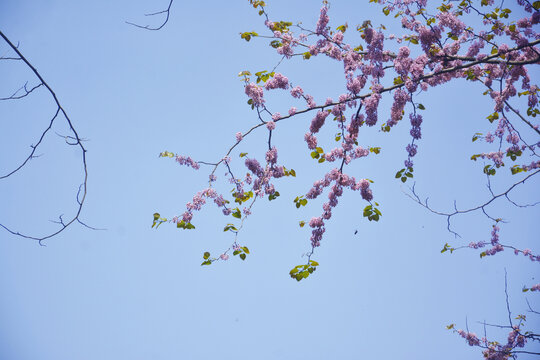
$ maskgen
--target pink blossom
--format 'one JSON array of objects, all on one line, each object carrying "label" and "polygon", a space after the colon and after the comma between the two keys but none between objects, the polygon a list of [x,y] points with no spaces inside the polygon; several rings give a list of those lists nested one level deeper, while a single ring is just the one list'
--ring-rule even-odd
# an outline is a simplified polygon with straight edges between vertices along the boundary
[{"label": "pink blossom", "polygon": [[289,85],[288,78],[279,73],[276,73],[273,77],[266,82],[265,87],[267,90],[279,88],[282,89],[288,89]]},{"label": "pink blossom", "polygon": [[313,134],[307,133],[306,133],[304,137],[304,138],[308,145],[308,148],[312,150],[316,148],[317,146],[317,139]]},{"label": "pink blossom", "polygon": [[263,89],[259,86],[253,83],[249,84],[245,86],[245,91],[246,95],[252,99],[255,106],[259,106],[263,104],[264,104],[263,93]]},{"label": "pink blossom", "polygon": [[274,121],[268,121],[266,124],[267,129],[271,131],[275,129],[275,125],[276,126]]},{"label": "pink blossom", "polygon": [[300,98],[303,94],[303,89],[301,87],[297,86],[293,88],[290,90],[291,94],[294,98]]},{"label": "pink blossom", "polygon": [[326,28],[329,21],[329,17],[327,14],[328,9],[325,5],[324,7],[322,7],[320,11],[320,15],[316,28],[316,33],[320,35],[328,33],[327,32],[327,28]]},{"label": "pink blossom", "polygon": [[310,128],[311,133],[317,133],[323,125],[325,121],[325,120],[329,113],[326,111],[318,111],[315,117],[312,121]]}]

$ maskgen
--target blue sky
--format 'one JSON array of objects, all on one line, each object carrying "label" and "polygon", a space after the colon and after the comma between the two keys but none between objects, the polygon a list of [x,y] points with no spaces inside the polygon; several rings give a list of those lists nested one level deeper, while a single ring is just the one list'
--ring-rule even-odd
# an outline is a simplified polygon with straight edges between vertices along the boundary
[{"label": "blue sky", "polygon": [[[467,249],[450,254],[439,253],[445,243],[458,246],[490,238],[491,222],[479,213],[454,219],[454,227],[463,237],[457,240],[446,229],[446,220],[426,211],[404,195],[407,188],[393,177],[402,167],[409,128],[404,122],[388,135],[371,128],[362,135],[366,145],[382,147],[381,155],[352,163],[349,174],[374,180],[373,191],[384,215],[379,223],[370,223],[361,216],[365,203],[356,193],[342,199],[313,258],[321,264],[314,275],[299,283],[290,279],[287,271],[304,260],[309,247],[309,229],[298,227],[298,221],[320,215],[322,202],[314,201],[298,211],[291,202],[329,169],[313,163],[302,139],[311,117],[303,116],[279,123],[273,136],[282,164],[297,171],[297,179],[276,182],[282,197],[271,203],[259,201],[238,240],[252,251],[245,263],[236,258],[201,268],[203,251],[220,254],[233,240],[221,229],[228,222],[213,205],[195,215],[196,231],[182,231],[169,224],[151,230],[152,214],[156,211],[169,218],[182,212],[195,193],[205,187],[209,169],[194,171],[157,156],[166,150],[207,161],[219,160],[234,141],[234,133],[248,129],[258,120],[249,107],[237,72],[269,70],[281,59],[264,40],[245,42],[238,34],[244,31],[264,32],[262,20],[247,2],[216,2],[176,1],[169,22],[159,33],[129,27],[124,21],[147,22],[140,14],[161,9],[162,4],[148,1],[4,1],[0,6],[0,29],[14,42],[56,92],[88,148],[89,192],[82,218],[90,225],[108,230],[93,231],[78,225],[47,241],[45,247],[0,231],[0,358],[12,360],[117,359],[253,359],[479,359],[481,352],[444,328],[451,322],[482,335],[481,321],[505,325],[504,268],[508,274],[509,299],[514,315],[527,312],[526,298],[533,307],[540,308],[539,294],[522,294],[521,287],[538,283],[538,265],[508,252],[480,260],[477,251]],[[485,143],[471,143],[472,134],[487,131],[492,106],[479,87],[462,80],[422,95],[426,110],[415,170],[416,188],[436,208],[450,211],[454,200],[464,208],[489,199],[481,164],[470,161],[470,155],[487,150]],[[74,211],[76,192],[82,178],[79,153],[53,134],[43,143],[42,155],[17,175],[0,183],[0,223],[37,235],[56,229],[51,220]],[[0,167],[3,172],[22,160],[56,108],[43,89],[25,100],[0,104]],[[280,64],[279,70],[312,94],[318,102],[345,92],[341,64],[318,57],[307,62],[297,59]],[[501,242],[538,251],[536,225],[539,209],[517,209],[499,201],[490,210],[510,222],[501,226]],[[330,13],[333,28],[347,21],[352,28],[367,19],[389,25],[393,19],[383,17],[378,6],[362,2],[334,1]],[[274,19],[299,21],[312,28],[322,4],[316,2],[272,0],[267,9]],[[1,97],[35,78],[19,63],[0,64]],[[260,158],[265,153],[265,135],[262,131],[247,139],[238,150]],[[532,181],[514,193],[516,202],[538,201],[538,182]],[[294,102],[277,92],[266,103],[283,114]],[[506,334],[490,327],[488,337],[502,342]],[[538,330],[539,320],[529,313],[528,328]],[[500,192],[510,181],[502,178],[493,184]],[[66,128],[60,120],[54,130],[66,135]],[[232,155],[238,169],[242,168],[237,153]]]}]

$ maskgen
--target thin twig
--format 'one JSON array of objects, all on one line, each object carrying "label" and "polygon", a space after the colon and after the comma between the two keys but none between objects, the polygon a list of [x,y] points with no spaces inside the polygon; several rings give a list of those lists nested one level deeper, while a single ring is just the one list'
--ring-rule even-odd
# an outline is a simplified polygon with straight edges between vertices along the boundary
[{"label": "thin twig", "polygon": [[174,0],[170,0],[168,7],[164,10],[152,13],[146,14],[143,15],[148,16],[153,16],[162,14],[166,14],[165,20],[163,22],[160,26],[156,27],[152,27],[148,25],[143,26],[138,24],[126,21],[126,23],[136,27],[148,30],[156,31],[161,29],[166,25],[169,20],[170,14],[170,10]]}]

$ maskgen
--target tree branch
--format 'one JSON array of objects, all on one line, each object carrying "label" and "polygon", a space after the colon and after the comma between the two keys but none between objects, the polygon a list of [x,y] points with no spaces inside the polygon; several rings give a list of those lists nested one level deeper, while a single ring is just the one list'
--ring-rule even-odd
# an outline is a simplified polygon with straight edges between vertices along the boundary
[{"label": "tree branch", "polygon": [[134,26],[140,28],[148,30],[156,31],[162,29],[167,23],[169,19],[170,15],[170,10],[174,0],[170,0],[168,7],[164,10],[152,13],[146,14],[143,15],[148,16],[154,16],[162,14],[166,14],[165,20],[157,27],[152,27],[148,25],[143,26],[138,24],[126,21],[126,23]]},{"label": "tree branch", "polygon": [[[72,134],[70,138],[75,141],[69,145],[79,146],[81,152],[82,161],[84,172],[84,178],[83,182],[80,186],[77,195],[76,200],[78,204],[76,214],[67,221],[65,221],[60,217],[60,229],[43,236],[35,236],[27,235],[11,229],[0,223],[0,226],[10,233],[17,236],[38,241],[41,246],[43,240],[56,236],[75,222],[83,223],[79,220],[87,193],[87,184],[88,174],[86,158],[86,150],[70,118],[60,102],[56,94],[33,65],[29,62],[12,42],[0,30],[0,36],[10,47],[25,64],[29,67],[41,83],[33,89],[43,85],[51,95],[57,107],[55,114],[50,121],[49,125],[43,132],[38,142],[32,146],[32,150],[30,154],[17,168],[6,175],[0,176],[0,180],[8,177],[14,174],[28,163],[28,161],[35,157],[35,153],[37,148],[41,143],[60,113],[63,115]],[[32,88],[26,95],[32,91]]]}]

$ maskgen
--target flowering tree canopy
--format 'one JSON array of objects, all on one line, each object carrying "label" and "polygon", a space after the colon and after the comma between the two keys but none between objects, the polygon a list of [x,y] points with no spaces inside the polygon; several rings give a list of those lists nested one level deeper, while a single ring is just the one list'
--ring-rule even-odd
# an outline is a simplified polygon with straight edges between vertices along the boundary
[{"label": "flowering tree canopy", "polygon": [[[169,148],[158,155],[204,174],[195,195],[181,189],[190,202],[180,205],[177,213],[153,214],[152,228],[175,226],[182,235],[214,225],[229,245],[206,251],[202,248],[202,271],[239,259],[243,261],[256,252],[246,231],[263,205],[280,215],[281,205],[305,217],[294,220],[281,215],[281,224],[264,218],[265,231],[274,235],[274,228],[288,222],[306,235],[298,240],[305,248],[305,254],[293,252],[300,264],[286,269],[295,283],[304,280],[298,289],[305,289],[326,275],[321,268],[325,246],[338,244],[334,226],[347,220],[347,226],[399,226],[389,213],[394,210],[376,169],[390,168],[388,178],[409,197],[404,201],[446,222],[444,232],[451,240],[440,240],[441,258],[457,252],[474,256],[484,263],[507,259],[526,261],[528,266],[538,265],[540,254],[520,233],[509,237],[506,214],[538,213],[537,193],[526,193],[533,186],[538,187],[540,131],[539,127],[538,86],[540,0],[439,0],[429,3],[425,0],[369,0],[384,21],[351,11],[351,23],[336,22],[336,10],[325,0],[309,25],[274,16],[264,1],[248,0],[261,29],[242,32],[235,40],[250,49],[264,45],[272,64],[258,65],[266,59],[257,54],[254,64],[237,69],[240,103],[250,118],[227,123],[231,133],[221,132],[228,146],[222,154],[200,133],[188,135],[212,151],[214,158]],[[40,245],[78,223],[88,227],[80,216],[87,203],[87,155],[85,122],[67,104],[70,98],[54,87],[45,70],[39,73],[30,60],[36,56],[0,31],[5,50],[0,59],[2,66],[28,70],[30,84],[1,98],[3,104],[19,104],[43,92],[54,107],[24,158],[3,164],[2,185],[17,181],[31,162],[45,151],[44,143],[55,130],[81,163],[75,187],[59,186],[76,192],[73,215],[62,215],[53,221],[54,230],[40,234],[21,230],[2,215],[0,226],[4,234],[36,240]],[[425,167],[424,155],[462,146],[464,140],[446,136],[439,148],[430,147],[434,126],[446,126],[432,109],[444,102],[444,111],[451,115],[462,105],[448,94],[441,102],[440,94],[460,87],[478,103],[474,116],[460,118],[451,124],[471,142],[466,158],[454,156],[483,180],[484,194],[469,200],[467,206],[448,203],[451,210],[442,210],[420,194]],[[536,304],[529,305],[527,316],[512,314],[505,277],[506,312],[503,325],[483,322],[484,335],[467,325],[443,324],[467,344],[481,349],[486,359],[506,359],[538,354],[539,333],[530,329],[539,314]],[[147,22],[128,22],[127,31],[135,35],[139,29],[153,31],[153,37],[175,20],[175,0],[162,1],[163,10],[146,14]],[[460,241],[457,220],[482,218],[483,224],[470,221],[467,226],[483,230],[486,237]],[[442,188],[434,190],[462,196],[462,187],[474,192],[473,185],[460,178],[472,173],[456,169],[453,189]],[[228,89],[202,81],[197,86],[206,86],[200,103],[209,103]],[[531,276],[521,291],[535,300],[540,290],[539,281]],[[209,203],[215,203],[221,222],[208,221],[200,211]],[[183,33],[183,37],[218,54],[203,38]],[[391,242],[396,249],[392,255],[403,256],[400,250],[416,240]],[[458,153],[448,151],[439,161],[449,168],[455,159],[447,158]],[[505,333],[501,341],[494,341],[487,328]],[[390,152],[396,161],[390,164],[379,161]],[[209,56],[201,71],[219,61]],[[184,113],[197,114],[190,100],[182,99],[191,107]],[[184,140],[187,132],[179,132],[171,141]],[[201,55],[190,46],[190,61]],[[383,139],[390,139],[399,151],[389,148]],[[196,128],[200,125],[190,119],[184,124]],[[329,75],[336,81],[329,85],[323,75]],[[342,215],[353,203],[356,211]],[[306,69],[307,78],[293,69]],[[477,279],[467,266],[467,277]],[[205,73],[212,82],[213,69]],[[399,228],[404,237],[415,237]],[[230,113],[216,118],[230,120]],[[383,283],[393,291],[398,287]],[[222,27],[220,19],[212,24]],[[216,42],[211,33],[209,42]]]},{"label": "flowering tree canopy", "polygon": [[[226,218],[223,230],[232,234],[232,245],[215,256],[205,251],[202,265],[228,260],[230,253],[245,260],[250,250],[241,243],[241,229],[253,210],[256,200],[274,200],[281,195],[274,180],[285,177],[296,177],[296,171],[285,167],[278,159],[278,149],[272,142],[272,136],[281,123],[304,114],[313,118],[304,135],[307,154],[315,166],[327,166],[324,178],[314,179],[312,188],[293,199],[293,205],[299,209],[320,196],[328,197],[318,215],[298,225],[311,228],[310,247],[306,262],[293,268],[289,275],[298,281],[309,277],[320,264],[311,258],[324,241],[327,224],[340,199],[347,191],[358,192],[363,202],[363,216],[369,221],[378,221],[382,215],[370,178],[359,178],[348,171],[348,165],[379,153],[382,148],[366,146],[361,135],[364,128],[375,127],[390,135],[397,126],[409,126],[410,140],[404,144],[403,165],[394,175],[398,181],[409,184],[414,176],[414,157],[421,148],[423,112],[428,107],[430,90],[460,79],[481,85],[483,89],[479,95],[492,99],[492,107],[486,109],[485,132],[472,134],[472,141],[484,141],[483,152],[471,154],[471,160],[485,162],[480,169],[486,176],[491,199],[474,207],[445,212],[433,209],[426,200],[422,200],[412,184],[408,196],[431,212],[446,217],[449,231],[458,236],[451,226],[451,218],[460,214],[481,212],[492,221],[491,241],[472,242],[467,246],[453,247],[446,243],[441,252],[451,252],[464,248],[479,249],[480,258],[494,255],[507,248],[534,261],[540,261],[540,256],[499,239],[501,218],[491,215],[486,209],[497,199],[504,198],[510,206],[527,207],[537,203],[520,204],[510,199],[511,192],[526,182],[531,182],[540,171],[538,88],[531,73],[540,62],[538,25],[540,21],[540,3],[521,0],[511,6],[491,0],[473,1],[446,1],[440,4],[428,4],[426,0],[369,1],[379,4],[383,13],[401,24],[402,34],[391,34],[384,25],[377,26],[368,19],[352,30],[348,25],[330,26],[330,5],[324,1],[315,29],[309,29],[300,24],[272,19],[264,1],[249,0],[263,20],[267,31],[264,35],[253,31],[239,34],[248,42],[254,38],[269,39],[269,44],[282,58],[272,71],[243,71],[238,74],[244,83],[247,103],[254,112],[254,124],[246,130],[237,132],[230,149],[215,162],[197,161],[188,156],[165,151],[160,155],[197,170],[204,165],[209,167],[208,185],[194,196],[183,212],[169,219],[155,212],[152,227],[171,221],[180,229],[195,229],[197,210],[210,201],[214,202]],[[278,68],[282,61],[300,59],[309,60],[315,57],[326,57],[343,65],[343,92],[335,98],[315,99],[307,88],[295,82],[293,74],[280,73]],[[468,331],[456,330],[470,345],[483,347],[485,358],[506,359],[520,353],[528,340],[540,340],[537,334],[521,330],[526,317],[520,315],[517,321],[510,318],[510,332],[506,344],[491,342]],[[258,159],[238,151],[242,141],[256,131],[267,132],[266,157]],[[271,110],[272,92],[288,92],[293,104],[285,115]],[[498,194],[492,190],[490,180],[494,176],[511,178],[513,184]],[[233,185],[231,195],[219,193],[214,186],[219,180]],[[334,129],[332,138],[322,137],[320,131],[325,125]],[[389,111],[380,106],[383,96],[392,99]],[[540,291],[540,284],[532,284],[526,291]],[[236,168],[243,166],[246,174],[238,177]],[[225,179],[218,179],[218,170],[225,170]],[[280,152],[280,160],[287,155]]]}]

